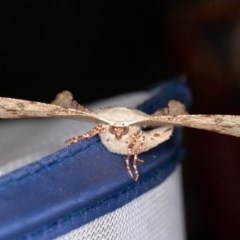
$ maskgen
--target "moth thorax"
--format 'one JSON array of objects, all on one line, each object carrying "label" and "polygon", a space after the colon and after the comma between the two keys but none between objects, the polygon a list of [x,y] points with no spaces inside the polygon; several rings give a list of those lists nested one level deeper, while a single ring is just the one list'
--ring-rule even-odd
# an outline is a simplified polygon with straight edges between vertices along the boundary
[{"label": "moth thorax", "polygon": [[125,126],[110,126],[109,128],[109,132],[113,134],[114,134],[116,139],[119,140],[121,139],[122,135],[127,134],[129,130],[129,127]]}]

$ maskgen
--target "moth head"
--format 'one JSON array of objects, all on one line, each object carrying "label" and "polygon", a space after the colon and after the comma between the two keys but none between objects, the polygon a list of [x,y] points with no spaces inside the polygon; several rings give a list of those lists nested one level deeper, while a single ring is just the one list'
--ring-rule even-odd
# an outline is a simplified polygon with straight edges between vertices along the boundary
[{"label": "moth head", "polygon": [[114,135],[116,136],[114,137],[118,140],[119,140],[123,137],[121,136],[124,135],[128,133],[129,131],[129,127],[127,126],[120,126],[110,125],[109,128],[109,132]]}]

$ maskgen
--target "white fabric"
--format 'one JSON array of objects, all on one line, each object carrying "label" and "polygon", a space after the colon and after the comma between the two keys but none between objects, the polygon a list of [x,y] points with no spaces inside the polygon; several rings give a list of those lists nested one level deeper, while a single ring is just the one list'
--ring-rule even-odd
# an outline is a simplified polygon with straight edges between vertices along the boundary
[{"label": "white fabric", "polygon": [[120,208],[97,219],[83,226],[57,238],[57,240],[181,240],[185,239],[184,223],[183,216],[183,209],[181,181],[181,169],[179,166],[163,183],[129,203]]}]

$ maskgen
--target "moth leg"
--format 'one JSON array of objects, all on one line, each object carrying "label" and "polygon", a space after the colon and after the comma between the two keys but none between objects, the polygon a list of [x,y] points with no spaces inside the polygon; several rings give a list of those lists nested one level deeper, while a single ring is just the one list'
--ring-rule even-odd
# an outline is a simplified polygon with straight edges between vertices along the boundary
[{"label": "moth leg", "polygon": [[65,141],[65,143],[67,143],[69,145],[77,142],[82,140],[86,138],[90,138],[94,136],[104,130],[104,127],[100,124],[97,125],[86,133],[75,137],[73,137]]},{"label": "moth leg", "polygon": [[137,167],[137,163],[139,162],[143,163],[144,161],[140,159],[139,160],[138,154],[141,153],[143,145],[145,140],[145,136],[141,134],[140,137],[139,142],[139,146],[135,149],[134,153],[133,166],[135,177],[135,179],[133,180],[137,181],[139,177],[139,173]]},{"label": "moth leg", "polygon": [[132,179],[133,178],[134,178],[130,165],[130,156],[132,155],[128,154],[126,157],[125,161],[126,167],[128,172]]},{"label": "moth leg", "polygon": [[[138,154],[141,153],[141,152],[145,138],[143,135],[142,131],[134,134],[130,137],[130,142],[128,146],[128,153],[125,160],[126,164],[126,167],[128,171],[130,176],[136,181],[137,181],[139,177],[139,173],[137,168],[137,164],[138,162],[142,162],[143,163],[144,161],[138,158]],[[134,156],[133,163],[132,167],[133,165],[134,175],[133,173],[130,166],[129,160],[131,156]]]}]

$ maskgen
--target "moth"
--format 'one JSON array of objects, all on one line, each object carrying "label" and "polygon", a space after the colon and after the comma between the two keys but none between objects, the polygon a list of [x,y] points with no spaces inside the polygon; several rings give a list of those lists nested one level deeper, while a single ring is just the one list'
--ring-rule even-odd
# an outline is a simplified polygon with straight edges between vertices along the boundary
[{"label": "moth", "polygon": [[0,118],[5,119],[24,118],[47,117],[60,117],[81,120],[92,121],[96,123],[96,126],[84,134],[72,138],[66,141],[67,144],[73,144],[86,138],[90,138],[97,134],[99,135],[102,143],[110,152],[125,155],[125,162],[128,173],[136,182],[139,178],[139,173],[137,165],[140,162],[144,161],[137,156],[141,153],[145,152],[168,140],[172,134],[174,126],[182,126],[207,130],[215,132],[240,137],[240,116],[232,115],[207,115],[205,114],[191,115],[186,111],[185,107],[181,102],[174,100],[170,100],[165,108],[161,109],[150,115],[133,108],[119,107],[112,107],[98,108],[93,110],[89,110],[74,100],[71,92],[67,91],[63,91],[57,95],[55,99],[49,104],[33,101],[10,98],[0,97]]}]

